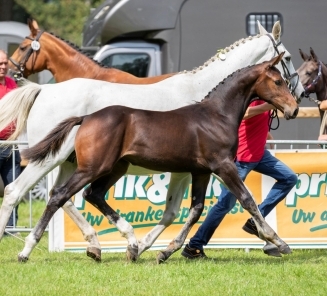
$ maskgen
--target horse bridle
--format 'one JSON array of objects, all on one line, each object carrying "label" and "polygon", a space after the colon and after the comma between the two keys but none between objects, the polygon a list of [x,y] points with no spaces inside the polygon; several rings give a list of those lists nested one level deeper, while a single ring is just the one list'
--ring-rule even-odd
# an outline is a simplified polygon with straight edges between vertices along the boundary
[{"label": "horse bridle", "polygon": [[318,73],[317,75],[310,84],[305,87],[304,88],[305,92],[304,90],[304,96],[308,99],[310,94],[309,89],[317,84],[320,77],[321,77],[322,73],[322,63],[323,62],[319,61]]},{"label": "horse bridle", "polygon": [[[26,64],[33,52],[34,52],[38,51],[40,47],[39,40],[44,31],[40,30],[42,31],[39,31],[35,39],[31,38],[32,37],[26,36],[25,39],[33,40],[30,47],[26,53],[26,54],[22,60],[22,61],[18,63],[11,58],[9,58],[9,59],[13,65],[17,68],[19,72],[14,74],[14,78],[17,80],[20,80],[23,76]],[[35,59],[33,63],[32,62],[32,67],[31,71],[33,72],[34,65],[35,63]]]},{"label": "horse bridle", "polygon": [[[295,93],[295,89],[297,88],[299,81],[299,75],[296,71],[292,74],[291,75],[284,61],[282,59],[280,62],[282,66],[284,73],[284,78],[291,93],[293,97],[295,97],[298,104],[301,102],[301,98],[296,98]],[[278,47],[281,43],[281,41],[277,43],[275,41],[270,34],[265,34],[269,37],[273,44],[273,46],[277,54],[280,54]],[[293,87],[291,80],[296,77],[296,82]]]}]

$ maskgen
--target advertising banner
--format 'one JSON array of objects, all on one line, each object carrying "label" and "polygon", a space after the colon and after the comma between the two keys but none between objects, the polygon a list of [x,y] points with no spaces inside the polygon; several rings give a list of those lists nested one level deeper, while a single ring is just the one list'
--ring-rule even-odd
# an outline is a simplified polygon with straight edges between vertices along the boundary
[{"label": "advertising banner", "polygon": [[[273,150],[270,152],[290,167],[298,175],[298,183],[287,196],[266,218],[269,225],[293,248],[327,248],[327,204],[326,189],[327,154],[322,150]],[[171,173],[165,173],[149,176],[139,176],[127,175],[121,178],[110,190],[106,196],[107,203],[130,223],[134,229],[136,237],[140,239],[161,221],[165,207],[165,201]],[[215,233],[207,247],[212,248],[260,248],[265,244],[261,240],[244,232],[241,228],[250,216],[248,212],[237,202],[232,210],[228,213]],[[125,251],[127,243],[117,230],[101,213],[82,198],[81,191],[72,198],[76,207],[88,222],[97,232],[103,251]],[[50,250],[60,250],[83,251],[87,246],[81,232],[69,217],[60,210],[51,222],[49,230],[50,244]],[[191,183],[185,194],[177,218],[157,239],[152,249],[164,249],[175,236],[176,236],[187,219],[190,205]],[[259,205],[266,196],[276,180],[251,171],[245,182]],[[221,185],[217,179],[211,177],[206,194],[205,207],[200,219],[189,234],[188,239],[192,236],[204,220],[208,212],[217,199],[221,192]],[[50,189],[53,181],[49,177]]]}]

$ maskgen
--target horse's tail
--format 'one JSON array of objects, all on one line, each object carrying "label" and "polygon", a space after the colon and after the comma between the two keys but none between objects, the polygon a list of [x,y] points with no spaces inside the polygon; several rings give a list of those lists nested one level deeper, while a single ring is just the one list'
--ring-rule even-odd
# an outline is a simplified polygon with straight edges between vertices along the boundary
[{"label": "horse's tail", "polygon": [[41,163],[50,155],[55,156],[58,152],[67,137],[74,126],[82,124],[85,116],[80,117],[72,117],[65,120],[58,124],[45,138],[35,145],[33,147],[22,150],[21,155],[23,158],[28,160],[31,162]]},{"label": "horse's tail", "polygon": [[15,140],[22,131],[25,130],[28,116],[31,108],[43,86],[36,83],[31,82],[27,81],[23,83],[24,85],[13,90],[6,94],[0,101],[0,131],[4,129],[8,126],[13,122],[16,122],[16,128],[14,133],[10,136],[8,140]]}]

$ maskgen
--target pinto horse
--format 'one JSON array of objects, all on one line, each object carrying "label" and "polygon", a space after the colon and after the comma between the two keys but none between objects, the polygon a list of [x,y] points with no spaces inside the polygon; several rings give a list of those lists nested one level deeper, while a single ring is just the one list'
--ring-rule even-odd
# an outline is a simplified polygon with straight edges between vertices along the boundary
[{"label": "pinto horse", "polygon": [[[296,118],[298,107],[279,71],[274,66],[282,59],[283,53],[269,61],[258,65],[243,68],[231,75],[211,91],[201,102],[170,111],[164,112],[135,109],[123,106],[111,106],[100,110],[90,115],[69,118],[63,121],[40,142],[33,147],[22,152],[23,156],[32,162],[44,162],[49,154],[56,155],[74,127],[80,125],[75,140],[75,147],[77,162],[77,169],[67,182],[54,188],[52,192],[52,196],[40,220],[29,235],[28,241],[32,242],[19,255],[20,261],[25,261],[30,251],[40,239],[53,214],[75,194],[89,184],[83,194],[84,198],[103,213],[113,225],[120,224],[121,217],[113,212],[104,199],[106,193],[128,170],[130,164],[156,171],[181,173],[190,172],[192,176],[192,198],[189,216],[181,231],[165,250],[160,252],[157,258],[158,263],[165,261],[182,246],[191,228],[198,220],[204,208],[205,194],[211,173],[216,174],[239,200],[244,209],[248,210],[255,220],[261,238],[276,245],[280,253],[288,255],[291,251],[285,242],[279,238],[262,217],[253,199],[240,178],[234,163],[238,142],[238,128],[246,110],[251,101],[258,97],[270,103],[283,112],[286,119]],[[143,98],[148,101],[153,98]]]},{"label": "pinto horse", "polygon": [[[119,83],[134,84],[148,84],[155,83],[174,75],[174,73],[157,76],[141,78],[135,76],[129,73],[113,68],[109,68],[104,66],[82,52],[77,46],[54,35],[39,29],[37,22],[29,19],[28,24],[30,31],[30,35],[25,38],[10,58],[9,68],[13,72],[20,76],[27,77],[34,73],[40,72],[44,70],[49,70],[55,78],[56,82],[60,82],[79,77]],[[40,46],[33,47],[32,42],[36,42]]]},{"label": "pinto horse", "polygon": [[[280,22],[276,22],[270,34],[259,24],[260,35],[240,40],[218,52],[197,69],[180,73],[154,84],[144,85],[134,85],[111,83],[81,78],[51,85],[41,85],[30,83],[8,93],[0,102],[0,130],[12,121],[16,121],[16,129],[13,139],[25,130],[26,125],[29,144],[33,145],[37,143],[61,121],[72,116],[82,116],[112,105],[120,105],[151,110],[166,111],[189,105],[199,101],[223,79],[238,69],[268,60],[279,52],[286,51],[280,64],[277,65],[285,76],[289,78],[291,90],[298,100],[302,98],[304,90],[296,77],[292,78],[295,73],[290,54],[280,41],[281,29]],[[6,187],[3,201],[0,211],[0,239],[14,207],[23,197],[30,188],[51,170],[60,165],[56,184],[63,184],[76,168],[76,164],[66,160],[74,151],[74,139],[77,130],[77,126],[70,134],[68,138],[56,156],[48,157],[45,162],[29,164],[17,179]],[[166,208],[160,222],[139,241],[135,238],[132,226],[126,222],[118,225],[118,229],[127,238],[128,246],[138,245],[138,254],[128,254],[128,258],[139,256],[152,245],[159,235],[173,222],[177,215],[186,189],[190,182],[192,176],[188,173],[172,173],[166,199]],[[101,260],[101,248],[95,231],[87,222],[70,200],[62,207],[65,211],[74,221],[81,230],[85,239],[89,242],[87,249],[87,255],[97,260]],[[127,173],[137,175],[152,174],[157,172],[135,166],[130,166]],[[169,196],[175,196],[172,202]],[[127,252],[132,249],[128,247]]]}]

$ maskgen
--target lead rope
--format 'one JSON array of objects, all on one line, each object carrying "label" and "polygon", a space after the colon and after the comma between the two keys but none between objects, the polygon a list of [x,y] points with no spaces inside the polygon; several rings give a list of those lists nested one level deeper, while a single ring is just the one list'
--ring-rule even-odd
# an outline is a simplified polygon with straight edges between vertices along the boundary
[{"label": "lead rope", "polygon": [[322,119],[320,127],[319,135],[320,137],[323,133],[324,134],[325,129],[326,127],[327,111],[325,111]]},{"label": "lead rope", "polygon": [[[323,135],[326,127],[327,111],[325,111],[322,119],[319,132],[319,136],[318,140],[322,140],[324,139],[319,139],[321,135],[322,136]],[[319,144],[320,147],[324,149],[327,149],[327,145],[325,145]]]},{"label": "lead rope", "polygon": [[[280,125],[278,114],[277,109],[273,109],[270,113],[269,111],[269,116],[268,121],[269,131],[272,130],[277,130],[279,127],[279,123]],[[272,127],[272,123],[274,118],[277,118],[277,125],[276,127]]]}]

